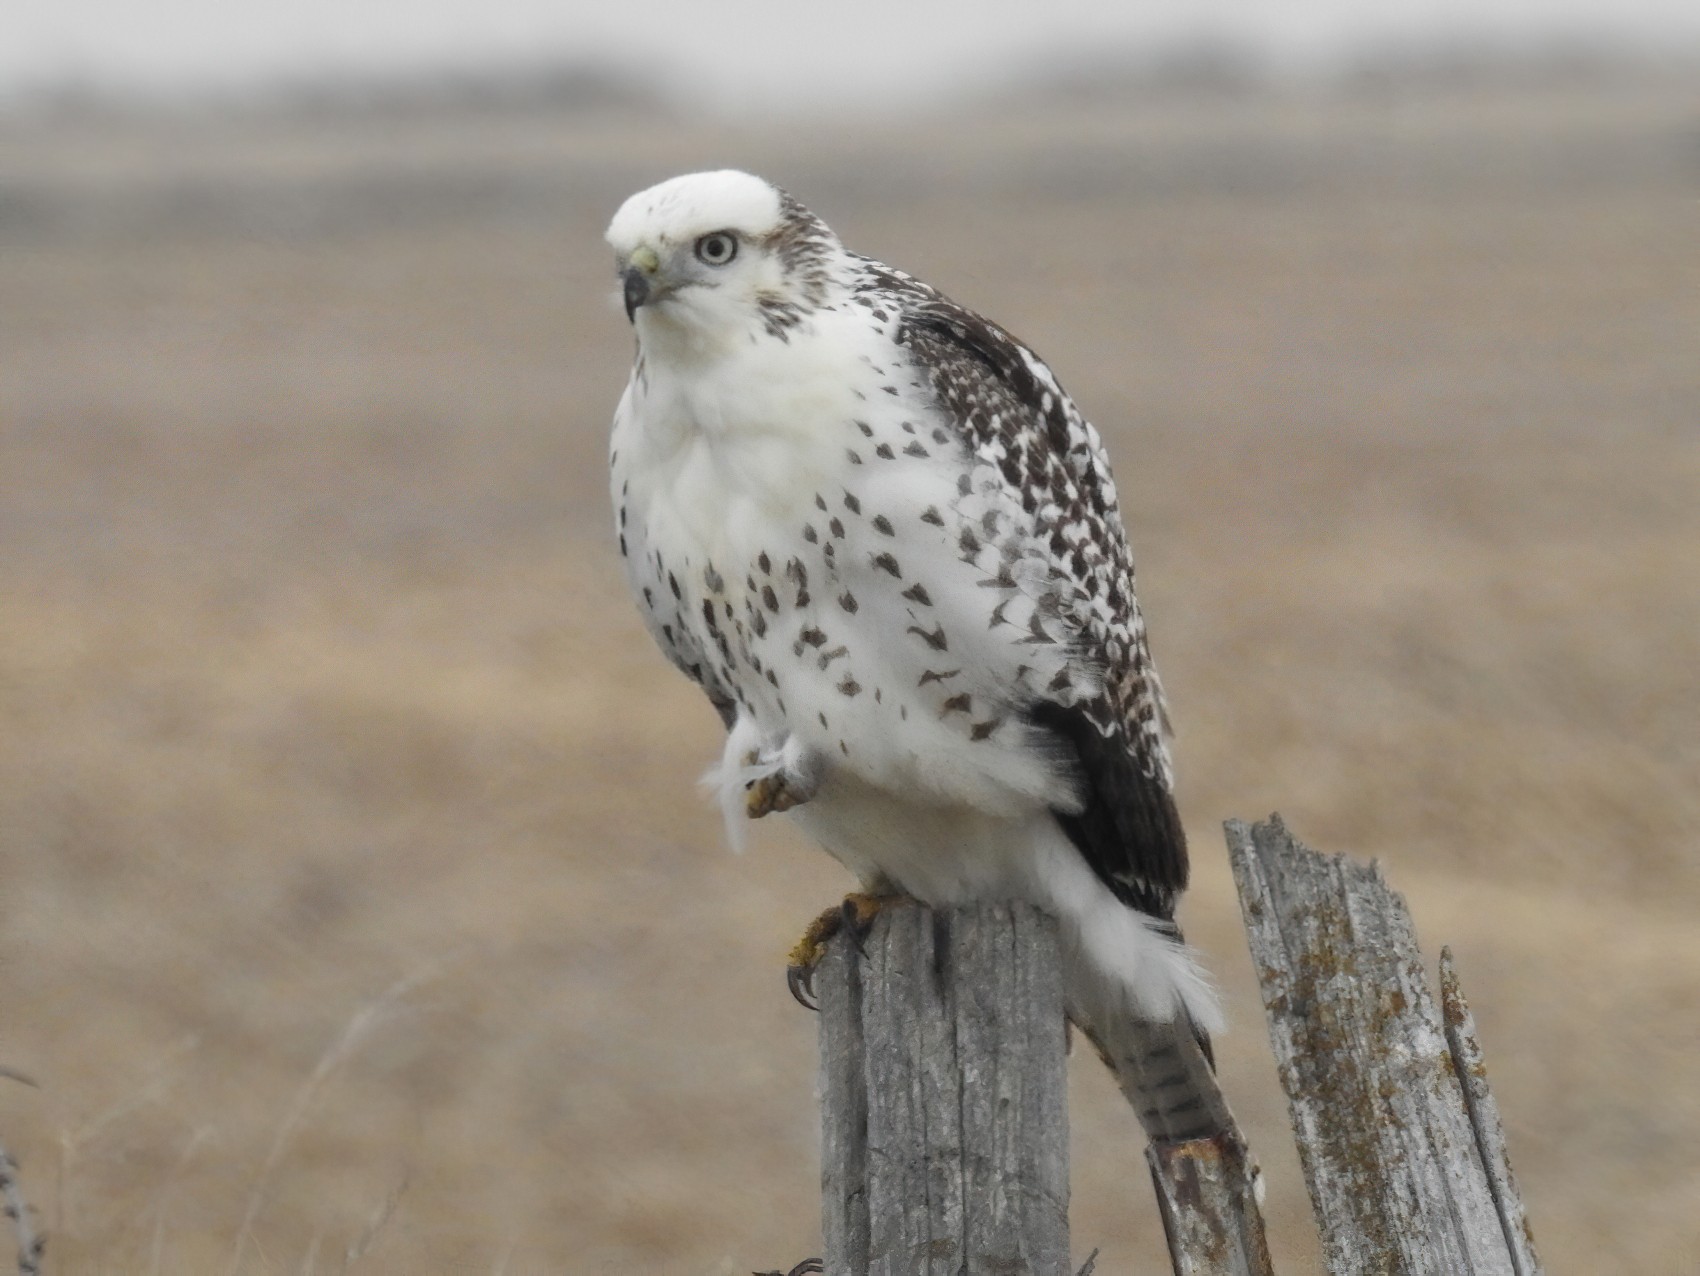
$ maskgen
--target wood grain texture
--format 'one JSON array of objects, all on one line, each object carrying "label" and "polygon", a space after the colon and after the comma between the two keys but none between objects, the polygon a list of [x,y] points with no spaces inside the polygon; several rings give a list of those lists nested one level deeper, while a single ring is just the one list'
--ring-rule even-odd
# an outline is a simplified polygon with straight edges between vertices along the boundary
[{"label": "wood grain texture", "polygon": [[1060,1276],[1071,1272],[1068,1256],[1068,1169],[1064,1013],[1054,924],[1030,906],[995,904],[938,912],[911,903],[884,909],[858,947],[847,933],[834,938],[816,976],[821,1035],[823,1218],[826,1271],[833,1276],[955,1276],[959,1273]]},{"label": "wood grain texture", "polygon": [[1274,817],[1253,827],[1234,820],[1226,825],[1229,849],[1274,1048],[1330,1270],[1338,1276],[1370,1272],[1434,1276],[1517,1276],[1477,1138],[1404,901],[1386,883],[1377,866],[1311,852]]},{"label": "wood grain texture", "polygon": [[1212,1138],[1172,1142],[1153,1140],[1146,1151],[1175,1276],[1274,1276],[1260,1207],[1256,1165],[1236,1128]]},{"label": "wood grain texture", "polygon": [[1459,981],[1450,948],[1443,947],[1440,960],[1441,1005],[1447,1041],[1461,1085],[1467,1110],[1516,1276],[1539,1276],[1541,1269],[1535,1250],[1532,1231],[1511,1170],[1503,1126],[1497,1104],[1487,1083],[1486,1067],[1477,1038],[1476,1025]]}]

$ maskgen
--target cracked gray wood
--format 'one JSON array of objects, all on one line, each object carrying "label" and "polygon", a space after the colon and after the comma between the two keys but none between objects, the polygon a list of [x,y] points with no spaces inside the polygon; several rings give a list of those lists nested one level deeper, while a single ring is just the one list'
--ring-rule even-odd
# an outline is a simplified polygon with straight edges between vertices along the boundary
[{"label": "cracked gray wood", "polygon": [[1175,1276],[1274,1276],[1258,1196],[1257,1166],[1237,1128],[1215,1137],[1175,1142],[1153,1141],[1145,1149]]},{"label": "cracked gray wood", "polygon": [[[1371,1272],[1416,1276],[1539,1276],[1510,1174],[1471,1023],[1453,1011],[1456,1056],[1428,985],[1408,911],[1375,866],[1309,851],[1275,818],[1255,826],[1231,820],[1225,830],[1279,1073],[1285,1089],[1329,1270],[1337,1276]],[[1471,1097],[1460,1086],[1460,1074],[1471,1077]]]},{"label": "cracked gray wood", "polygon": [[828,1276],[1018,1276],[1073,1276],[1068,1257],[1068,1166],[1064,1015],[1054,923],[1027,905],[990,904],[939,912],[905,902],[883,910],[858,949],[847,933],[833,939],[814,981],[820,1001],[824,1258]]},{"label": "cracked gray wood", "polygon": [[1463,1090],[1467,1110],[1483,1159],[1490,1189],[1517,1276],[1537,1276],[1541,1269],[1534,1250],[1532,1231],[1511,1170],[1502,1122],[1496,1103],[1488,1087],[1485,1064],[1476,1036],[1476,1024],[1459,982],[1450,948],[1442,947],[1440,962],[1441,1003],[1447,1041]]}]

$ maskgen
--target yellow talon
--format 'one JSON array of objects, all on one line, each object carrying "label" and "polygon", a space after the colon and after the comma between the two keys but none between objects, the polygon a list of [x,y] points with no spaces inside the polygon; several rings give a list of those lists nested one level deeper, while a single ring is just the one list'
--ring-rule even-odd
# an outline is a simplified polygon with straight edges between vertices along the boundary
[{"label": "yellow talon", "polygon": [[828,942],[843,924],[842,910],[838,908],[829,908],[813,919],[789,952],[787,963],[790,968],[812,970],[825,955]]},{"label": "yellow talon", "polygon": [[827,909],[811,922],[788,955],[787,983],[795,999],[807,1009],[819,1009],[813,998],[813,976],[832,939],[848,926],[857,946],[882,909],[905,898],[899,895],[877,895],[852,892],[839,906]]}]

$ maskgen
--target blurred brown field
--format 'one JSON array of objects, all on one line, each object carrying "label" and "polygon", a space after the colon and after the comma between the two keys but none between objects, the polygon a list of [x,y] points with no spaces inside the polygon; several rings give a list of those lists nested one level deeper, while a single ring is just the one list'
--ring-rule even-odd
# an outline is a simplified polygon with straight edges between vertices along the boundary
[{"label": "blurred brown field", "polygon": [[[605,493],[605,430],[631,351],[599,233],[622,196],[677,170],[737,163],[785,183],[846,237],[994,316],[1043,352],[1110,442],[1171,706],[1197,881],[1182,917],[1222,978],[1235,1028],[1220,1044],[1225,1082],[1265,1163],[1280,1270],[1316,1271],[1316,1245],[1246,958],[1218,826],[1278,809],[1315,846],[1381,858],[1431,952],[1456,950],[1542,1253],[1552,1274],[1700,1272],[1700,356],[1700,93],[1672,84],[1373,98],[1009,106],[806,133],[582,112],[9,120],[0,218],[0,1062],[40,1084],[0,1083],[0,1126],[61,1273],[506,1272],[722,1273],[786,1267],[819,1249],[813,1021],[784,994],[781,956],[803,923],[848,885],[834,863],[770,820],[741,860],[727,854],[693,777],[717,749],[715,717],[651,649],[620,583]],[[1163,1269],[1136,1123],[1087,1053],[1073,1060],[1074,1247],[1107,1274]]]}]

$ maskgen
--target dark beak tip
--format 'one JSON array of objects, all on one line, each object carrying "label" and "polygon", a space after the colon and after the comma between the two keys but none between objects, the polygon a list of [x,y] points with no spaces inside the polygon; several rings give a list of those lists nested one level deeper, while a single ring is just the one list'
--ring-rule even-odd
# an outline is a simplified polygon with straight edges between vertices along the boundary
[{"label": "dark beak tip", "polygon": [[623,286],[624,306],[629,321],[634,321],[636,310],[648,300],[650,290],[648,280],[642,271],[635,267],[630,267],[623,273]]}]

